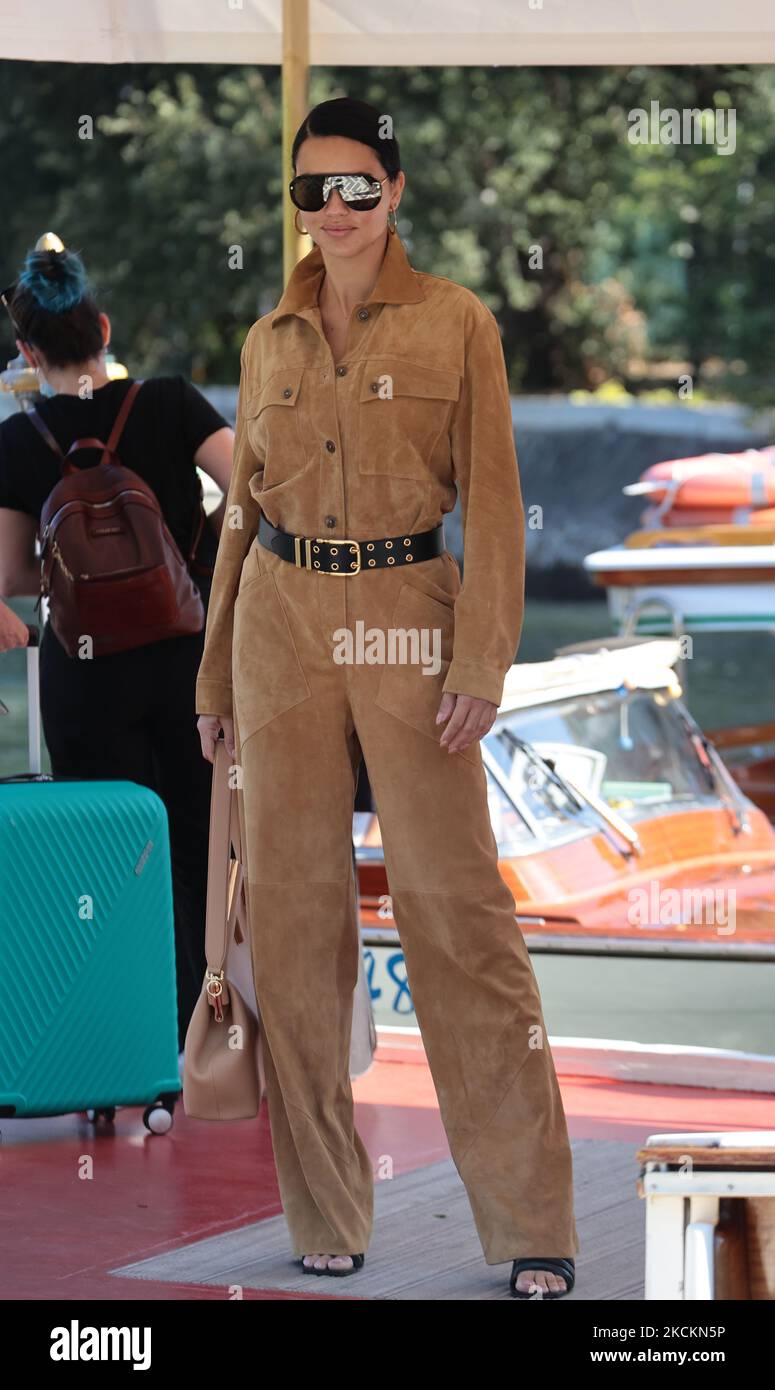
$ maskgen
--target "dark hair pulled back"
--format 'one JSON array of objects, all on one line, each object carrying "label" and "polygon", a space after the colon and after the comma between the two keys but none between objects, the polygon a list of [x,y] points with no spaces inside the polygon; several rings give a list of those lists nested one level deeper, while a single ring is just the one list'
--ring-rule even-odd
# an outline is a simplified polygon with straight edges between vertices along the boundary
[{"label": "dark hair pulled back", "polygon": [[393,128],[388,113],[381,113],[369,103],[350,97],[339,97],[320,103],[308,113],[298,130],[293,142],[291,156],[294,175],[299,150],[304,141],[311,136],[341,136],[370,146],[376,153],[386,173],[392,181],[401,170],[399,144],[394,135],[386,136],[385,131]]},{"label": "dark hair pulled back", "polygon": [[98,307],[81,258],[72,250],[45,250],[31,249],[27,254],[9,306],[23,341],[40,350],[49,364],[60,368],[80,363],[97,356],[104,346]]}]

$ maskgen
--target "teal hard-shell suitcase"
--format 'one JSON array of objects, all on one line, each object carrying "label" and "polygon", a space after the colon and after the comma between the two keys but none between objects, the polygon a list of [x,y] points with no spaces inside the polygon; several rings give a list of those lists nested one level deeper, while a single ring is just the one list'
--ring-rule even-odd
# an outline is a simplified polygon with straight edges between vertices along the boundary
[{"label": "teal hard-shell suitcase", "polygon": [[144,1105],[146,1126],[156,1133],[171,1127],[175,1101],[182,1089],[179,1076],[173,904],[167,811],[157,793],[134,782],[52,779],[40,774],[37,628],[31,628],[27,659],[31,774],[0,780],[0,1117],[56,1115],[86,1109],[91,1119],[113,1118],[115,1106]]}]

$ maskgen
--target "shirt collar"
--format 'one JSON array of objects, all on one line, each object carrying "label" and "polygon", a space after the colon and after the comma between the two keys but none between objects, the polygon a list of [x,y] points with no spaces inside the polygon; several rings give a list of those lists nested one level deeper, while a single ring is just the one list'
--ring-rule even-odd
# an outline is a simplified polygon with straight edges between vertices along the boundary
[{"label": "shirt collar", "polygon": [[[410,303],[421,302],[425,296],[408,259],[405,249],[397,233],[388,234],[387,244],[376,282],[370,295],[363,303]],[[300,260],[294,268],[273,316],[272,327],[285,315],[298,314],[317,306],[320,288],[325,268],[320,247],[314,246],[312,251]]]}]

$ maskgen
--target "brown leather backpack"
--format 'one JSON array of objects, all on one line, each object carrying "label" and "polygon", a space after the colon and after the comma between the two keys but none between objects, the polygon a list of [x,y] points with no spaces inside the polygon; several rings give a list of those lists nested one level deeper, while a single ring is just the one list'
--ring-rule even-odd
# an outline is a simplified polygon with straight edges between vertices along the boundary
[{"label": "brown leather backpack", "polygon": [[[36,608],[44,596],[50,596],[50,620],[54,632],[70,656],[77,657],[83,637],[91,637],[93,656],[126,650],[174,636],[200,632],[204,624],[204,605],[181,553],[166,524],[154,491],[137,473],[121,464],[115,449],[142,382],[137,379],[125,395],[107,442],[91,437],[77,439],[65,456],[50,430],[34,409],[27,416],[61,461],[63,475],[44,503],[38,528],[41,547],[41,591]],[[82,449],[103,450],[98,465],[79,469],[70,457]],[[187,561],[192,562],[204,520],[200,485],[200,517],[196,538]]]}]

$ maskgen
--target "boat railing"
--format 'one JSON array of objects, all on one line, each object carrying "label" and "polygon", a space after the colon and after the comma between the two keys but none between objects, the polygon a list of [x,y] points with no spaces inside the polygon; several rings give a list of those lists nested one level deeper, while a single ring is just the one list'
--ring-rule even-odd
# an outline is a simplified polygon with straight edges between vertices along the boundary
[{"label": "boat railing", "polygon": [[[673,637],[680,640],[686,636],[682,613],[676,604],[664,596],[651,595],[637,600],[632,600],[628,605],[620,626],[621,637],[636,637],[638,621],[648,609],[660,609],[666,612],[671,623]],[[688,679],[687,658],[680,654],[674,665],[677,678],[684,692],[688,692]]]}]

